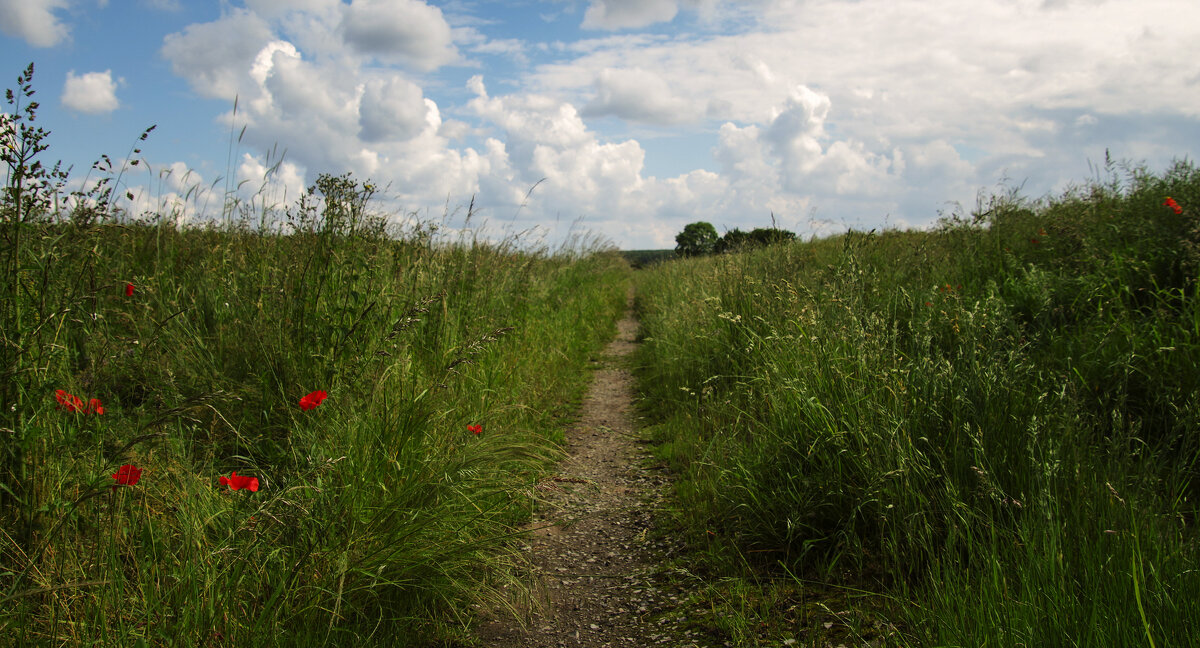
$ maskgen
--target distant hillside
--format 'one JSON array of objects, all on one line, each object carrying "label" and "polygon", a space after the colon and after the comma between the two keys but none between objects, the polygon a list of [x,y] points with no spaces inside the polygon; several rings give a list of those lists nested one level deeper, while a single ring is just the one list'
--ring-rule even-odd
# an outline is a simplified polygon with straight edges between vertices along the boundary
[{"label": "distant hillside", "polygon": [[630,264],[635,268],[654,265],[669,260],[674,259],[676,256],[673,249],[665,249],[663,250],[637,250],[621,251],[621,253]]}]

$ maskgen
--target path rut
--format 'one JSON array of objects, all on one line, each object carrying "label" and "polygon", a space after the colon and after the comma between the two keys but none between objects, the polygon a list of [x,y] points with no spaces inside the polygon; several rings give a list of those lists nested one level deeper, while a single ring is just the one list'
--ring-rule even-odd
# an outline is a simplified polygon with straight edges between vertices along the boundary
[{"label": "path rut", "polygon": [[637,325],[630,306],[619,324],[617,337],[606,347],[602,363],[584,400],[580,420],[566,432],[567,458],[560,464],[558,474],[541,488],[541,501],[530,528],[534,529],[525,547],[530,567],[528,578],[534,592],[533,602],[524,612],[524,623],[507,615],[483,620],[478,631],[482,645],[501,648],[593,648],[631,646],[707,647],[706,638],[685,630],[686,619],[672,612],[685,597],[681,584],[685,579],[670,577],[661,565],[681,550],[679,545],[653,532],[669,480],[664,471],[648,466],[646,447],[636,435],[633,407],[633,379],[626,360],[634,350]]}]

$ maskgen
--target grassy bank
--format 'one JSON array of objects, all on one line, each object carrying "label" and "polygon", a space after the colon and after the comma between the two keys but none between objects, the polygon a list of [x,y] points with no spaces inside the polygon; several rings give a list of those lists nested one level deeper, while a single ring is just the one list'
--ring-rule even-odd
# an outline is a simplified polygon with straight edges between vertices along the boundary
[{"label": "grassy bank", "polygon": [[437,241],[425,230],[398,232],[370,210],[374,188],[347,177],[322,177],[303,200],[284,212],[255,215],[272,226],[175,227],[155,214],[135,219],[112,211],[104,193],[77,198],[72,209],[30,143],[43,144],[25,121],[6,122],[8,180],[3,203],[0,375],[0,636],[19,645],[423,645],[451,640],[509,576],[507,538],[528,513],[534,490],[586,385],[586,360],[610,338],[625,301],[629,267],[614,253],[529,251],[518,242]]},{"label": "grassy bank", "polygon": [[1196,539],[1200,336],[1199,171],[1184,163],[1161,174],[1108,168],[1109,178],[1042,202],[1001,195],[929,232],[852,233],[823,240],[666,264],[640,273],[641,387],[660,451],[680,473],[678,517],[711,577],[729,579],[712,589],[710,629],[746,644],[765,639],[881,641],[894,646],[1074,646],[1189,645],[1200,643],[1200,546]]}]

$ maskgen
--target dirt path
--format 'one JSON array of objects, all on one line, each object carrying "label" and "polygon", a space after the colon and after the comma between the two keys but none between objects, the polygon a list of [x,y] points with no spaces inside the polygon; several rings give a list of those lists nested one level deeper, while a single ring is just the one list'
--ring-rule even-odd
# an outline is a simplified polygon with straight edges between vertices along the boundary
[{"label": "dirt path", "polygon": [[482,622],[479,634],[482,645],[501,648],[531,648],[647,646],[706,647],[705,638],[683,630],[686,620],[671,612],[684,597],[677,578],[669,578],[661,565],[680,548],[669,541],[656,540],[652,529],[664,495],[668,477],[645,464],[646,449],[635,435],[633,416],[633,380],[626,360],[634,350],[637,325],[630,309],[618,326],[618,335],[605,350],[605,357],[585,398],[580,419],[566,434],[568,457],[559,467],[559,475],[546,483],[542,503],[531,526],[536,529],[527,544],[535,602],[526,612],[525,626],[510,618],[497,618]]}]

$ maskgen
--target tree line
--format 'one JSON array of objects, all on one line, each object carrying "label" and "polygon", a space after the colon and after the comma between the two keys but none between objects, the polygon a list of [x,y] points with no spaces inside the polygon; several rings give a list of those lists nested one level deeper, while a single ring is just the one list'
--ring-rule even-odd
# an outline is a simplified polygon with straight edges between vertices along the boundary
[{"label": "tree line", "polygon": [[766,228],[756,228],[748,232],[735,228],[719,236],[714,226],[708,222],[700,221],[688,224],[677,236],[675,252],[677,256],[687,257],[700,256],[735,251],[748,247],[762,246],[795,240],[796,236],[794,232],[774,227]]}]

